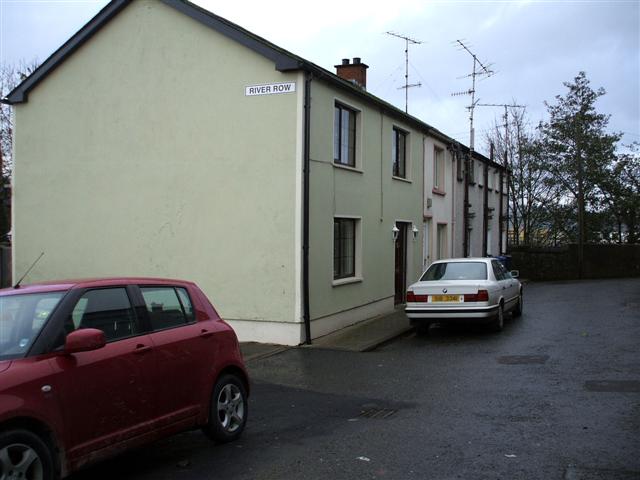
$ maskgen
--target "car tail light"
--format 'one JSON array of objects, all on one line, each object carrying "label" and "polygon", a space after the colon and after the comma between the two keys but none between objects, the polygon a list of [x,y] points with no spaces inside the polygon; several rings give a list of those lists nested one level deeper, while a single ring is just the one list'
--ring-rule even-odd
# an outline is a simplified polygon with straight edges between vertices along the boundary
[{"label": "car tail light", "polygon": [[478,292],[474,294],[464,294],[464,301],[467,302],[484,302],[489,300],[488,290],[478,290]]},{"label": "car tail light", "polygon": [[428,302],[428,295],[424,295],[416,294],[412,291],[407,291],[407,298],[406,300],[409,304],[409,302],[413,303],[418,302]]}]

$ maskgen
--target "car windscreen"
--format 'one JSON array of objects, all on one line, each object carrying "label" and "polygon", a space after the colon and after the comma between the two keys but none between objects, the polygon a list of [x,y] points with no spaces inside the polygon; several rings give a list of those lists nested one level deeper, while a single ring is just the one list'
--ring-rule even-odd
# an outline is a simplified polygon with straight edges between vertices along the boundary
[{"label": "car windscreen", "polygon": [[445,263],[438,263],[432,264],[419,281],[457,280],[487,280],[487,270],[486,263],[482,262],[447,262]]},{"label": "car windscreen", "polygon": [[24,357],[35,340],[57,305],[66,292],[65,291],[32,294],[10,295],[0,297],[0,360],[4,360]]}]

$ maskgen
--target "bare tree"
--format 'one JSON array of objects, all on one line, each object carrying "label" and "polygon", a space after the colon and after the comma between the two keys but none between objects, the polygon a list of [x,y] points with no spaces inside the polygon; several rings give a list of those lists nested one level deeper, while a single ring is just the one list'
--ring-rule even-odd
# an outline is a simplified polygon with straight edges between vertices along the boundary
[{"label": "bare tree", "polygon": [[[13,165],[13,118],[11,106],[3,103],[0,106],[0,227],[0,239],[4,239],[11,228],[9,219],[10,213],[5,185],[9,183]],[[38,61],[34,60],[30,62],[22,61],[15,63],[0,63],[0,98],[5,98],[20,82],[34,71],[38,65]]]},{"label": "bare tree", "polygon": [[509,179],[509,205],[510,215],[509,228],[512,233],[512,243],[516,245],[549,244],[554,242],[554,238],[559,238],[551,230],[554,208],[549,208],[557,202],[557,193],[551,183],[546,181],[550,174],[544,166],[540,153],[539,139],[535,130],[530,126],[525,108],[510,107],[507,113],[508,125],[500,124],[496,121],[493,128],[487,135],[487,142],[493,142],[503,163],[507,164],[511,171]]}]

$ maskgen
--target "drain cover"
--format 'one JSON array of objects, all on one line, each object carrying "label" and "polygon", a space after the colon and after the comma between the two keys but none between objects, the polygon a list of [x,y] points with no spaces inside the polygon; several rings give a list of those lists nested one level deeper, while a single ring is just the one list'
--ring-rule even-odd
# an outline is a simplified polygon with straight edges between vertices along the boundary
[{"label": "drain cover", "polygon": [[614,392],[618,393],[635,392],[640,392],[640,381],[626,381],[604,380],[585,381],[585,389],[590,391],[599,392]]},{"label": "drain cover", "polygon": [[393,409],[373,408],[362,410],[359,416],[361,417],[368,418],[384,419],[389,417],[395,414],[398,411]]},{"label": "drain cover", "polygon": [[510,356],[502,356],[498,358],[498,363],[503,364],[509,365],[530,364],[544,364],[549,359],[549,355],[514,355]]}]

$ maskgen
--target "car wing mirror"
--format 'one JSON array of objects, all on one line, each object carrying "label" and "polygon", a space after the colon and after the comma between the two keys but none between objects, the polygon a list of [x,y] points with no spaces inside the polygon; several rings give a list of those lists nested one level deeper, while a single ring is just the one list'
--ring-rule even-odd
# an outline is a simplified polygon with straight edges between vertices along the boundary
[{"label": "car wing mirror", "polygon": [[82,329],[76,330],[68,334],[65,341],[64,352],[68,354],[97,350],[105,346],[106,344],[105,334],[101,330],[90,328],[84,328]]},{"label": "car wing mirror", "polygon": [[513,278],[519,278],[519,270],[511,270],[510,273]]}]

